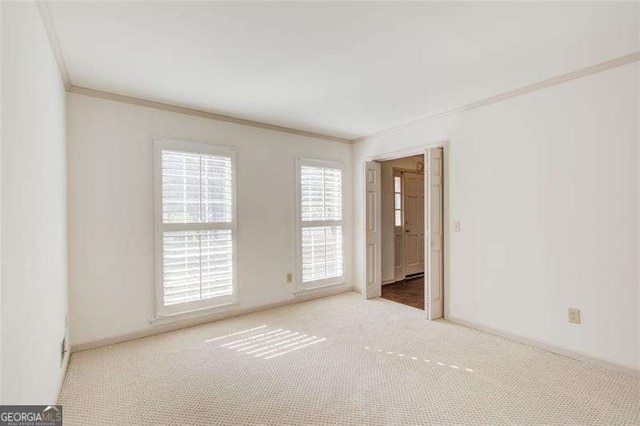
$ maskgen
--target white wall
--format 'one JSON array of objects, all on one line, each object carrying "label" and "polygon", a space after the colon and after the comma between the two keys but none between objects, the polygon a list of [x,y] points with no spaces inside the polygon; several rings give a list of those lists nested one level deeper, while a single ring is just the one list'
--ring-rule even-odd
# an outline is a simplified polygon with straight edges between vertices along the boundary
[{"label": "white wall", "polygon": [[[367,157],[446,140],[450,141],[450,218],[461,220],[461,232],[450,234],[450,282],[446,297],[446,312],[448,316],[627,366],[640,367],[638,344],[640,330],[638,322],[638,233],[639,223],[638,184],[638,67],[635,63],[495,104],[437,120],[427,120],[359,143],[354,148],[355,238],[354,282],[361,289],[364,278],[364,257],[361,247],[363,223],[363,162]],[[582,325],[567,324],[567,310],[570,306],[582,310]]]},{"label": "white wall", "polygon": [[[637,125],[636,140],[636,148],[638,161],[638,165],[636,168],[636,174],[638,205],[637,210],[640,214],[640,133],[640,66],[636,66],[636,109],[636,121]],[[638,287],[640,284],[640,224],[637,225],[638,237],[636,241],[636,250],[638,254],[638,260],[636,263],[636,271]],[[640,325],[636,331],[636,361],[637,365],[640,365]],[[638,304],[636,308],[638,312],[638,320],[637,324],[640,324],[640,289],[638,289]],[[640,22],[640,8],[638,8],[638,22]],[[640,46],[640,31],[638,31],[638,43]]]},{"label": "white wall", "polygon": [[[2,330],[2,319],[3,315],[2,304],[2,243],[1,245],[2,237],[2,188],[2,148],[3,134],[2,119],[3,103],[2,86],[3,64],[4,60],[3,55],[3,22],[4,8],[2,4],[0,4],[0,333]],[[0,405],[3,402],[2,393],[3,386],[2,385],[3,381],[2,376],[2,363],[0,362]],[[2,339],[0,336],[0,359],[1,361],[3,353],[2,350]]]},{"label": "white wall", "polygon": [[37,7],[32,4],[3,4],[2,23],[2,118],[1,211],[2,355],[2,404],[49,404],[54,402],[61,373],[61,342],[65,334],[67,283],[67,229],[65,119],[65,91]]},{"label": "white wall", "polygon": [[67,105],[68,119],[70,246],[70,321],[72,344],[77,345],[151,330],[150,320],[154,315],[154,250],[152,136],[158,136],[237,146],[239,304],[237,309],[242,310],[293,299],[293,284],[285,284],[286,272],[295,272],[295,160],[297,156],[342,161],[345,165],[345,207],[346,211],[345,242],[347,287],[351,287],[352,242],[351,222],[352,214],[351,145],[344,144],[222,122],[70,93]]},{"label": "white wall", "polygon": [[[637,158],[636,175],[637,211],[640,216],[640,65],[636,65],[636,115],[635,119],[636,125],[636,152]],[[637,293],[637,303],[636,307],[637,315],[637,324],[640,324],[640,224],[639,222],[637,227],[636,250],[637,255],[636,270],[636,280],[638,288]],[[636,332],[636,343],[637,347],[636,356],[636,365],[640,365],[640,326],[638,326]],[[638,8],[638,22],[640,22],[640,8]],[[638,33],[638,43],[640,46],[640,30]]]},{"label": "white wall", "polygon": [[413,170],[417,170],[417,162],[424,162],[424,155],[400,158],[393,160],[381,162],[381,218],[382,230],[381,234],[382,248],[381,252],[382,256],[382,283],[388,283],[395,281],[395,235],[394,196],[393,169],[397,168]]}]

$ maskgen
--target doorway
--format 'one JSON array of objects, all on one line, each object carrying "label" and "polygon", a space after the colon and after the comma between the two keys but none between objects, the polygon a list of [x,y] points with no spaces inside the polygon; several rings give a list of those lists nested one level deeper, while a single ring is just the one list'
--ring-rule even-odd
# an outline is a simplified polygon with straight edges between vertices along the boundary
[{"label": "doorway", "polygon": [[447,241],[448,195],[446,191],[446,164],[447,144],[443,143],[398,155],[391,154],[367,160],[365,170],[365,285],[364,298],[381,297],[424,310],[429,320],[444,317],[444,290],[448,278],[446,253]]},{"label": "doorway", "polygon": [[382,215],[381,219],[382,235],[381,242],[382,270],[381,297],[393,301],[424,310],[424,277],[425,267],[424,244],[424,232],[425,228],[424,203],[425,176],[423,155],[415,155],[381,162],[381,205]]}]

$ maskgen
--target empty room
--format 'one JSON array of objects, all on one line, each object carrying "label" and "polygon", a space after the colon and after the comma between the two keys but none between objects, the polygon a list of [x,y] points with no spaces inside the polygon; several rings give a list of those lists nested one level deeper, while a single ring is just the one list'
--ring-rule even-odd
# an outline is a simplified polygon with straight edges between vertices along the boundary
[{"label": "empty room", "polygon": [[640,2],[237,2],[19,1],[0,4],[0,425],[412,425],[421,424],[640,425]]}]

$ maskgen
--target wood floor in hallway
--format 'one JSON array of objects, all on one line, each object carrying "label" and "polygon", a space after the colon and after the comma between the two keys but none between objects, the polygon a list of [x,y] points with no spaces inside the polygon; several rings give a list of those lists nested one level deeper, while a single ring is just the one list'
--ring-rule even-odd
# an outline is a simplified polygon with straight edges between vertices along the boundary
[{"label": "wood floor in hallway", "polygon": [[417,277],[419,278],[408,279],[394,283],[388,284],[382,286],[382,298],[424,310],[424,277]]}]

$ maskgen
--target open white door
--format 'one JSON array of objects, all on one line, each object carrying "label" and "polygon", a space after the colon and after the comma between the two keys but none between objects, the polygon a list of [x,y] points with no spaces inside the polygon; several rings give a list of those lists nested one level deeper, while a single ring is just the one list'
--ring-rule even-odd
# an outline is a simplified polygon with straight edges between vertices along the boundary
[{"label": "open white door", "polygon": [[365,201],[366,248],[365,246],[366,268],[365,274],[366,278],[364,293],[364,297],[368,299],[381,296],[381,190],[381,167],[380,163],[374,162],[367,162],[365,169],[366,196]]},{"label": "open white door", "polygon": [[443,298],[444,284],[443,221],[443,148],[428,148],[427,202],[428,220],[428,249],[426,291],[427,296],[426,305],[428,318],[432,320],[443,317],[444,311],[444,302]]}]

